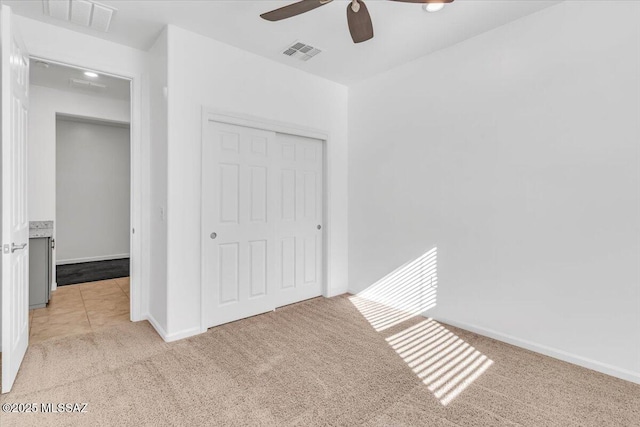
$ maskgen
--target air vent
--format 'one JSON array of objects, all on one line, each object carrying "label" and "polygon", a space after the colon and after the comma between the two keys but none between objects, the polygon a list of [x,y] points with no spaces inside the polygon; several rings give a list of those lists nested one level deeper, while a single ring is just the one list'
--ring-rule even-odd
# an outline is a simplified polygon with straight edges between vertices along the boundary
[{"label": "air vent", "polygon": [[103,32],[108,32],[113,16],[117,9],[96,2],[91,0],[43,0],[44,10],[44,14],[54,18],[67,21]]},{"label": "air vent", "polygon": [[307,61],[314,57],[323,51],[310,45],[300,42],[295,42],[287,47],[282,53],[287,56],[303,61]]},{"label": "air vent", "polygon": [[71,78],[69,82],[70,87],[82,89],[91,91],[96,92],[102,92],[106,91],[107,87],[106,85],[94,82],[79,79]]}]

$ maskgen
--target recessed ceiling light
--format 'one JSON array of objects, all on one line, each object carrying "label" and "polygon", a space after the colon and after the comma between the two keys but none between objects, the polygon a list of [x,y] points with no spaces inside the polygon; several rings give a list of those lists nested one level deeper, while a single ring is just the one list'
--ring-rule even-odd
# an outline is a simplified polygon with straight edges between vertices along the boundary
[{"label": "recessed ceiling light", "polygon": [[85,76],[93,78],[97,78],[98,76],[98,74],[94,72],[86,71],[84,73]]},{"label": "recessed ceiling light", "polygon": [[427,3],[423,5],[423,10],[427,12],[436,12],[442,10],[444,7],[444,3]]}]

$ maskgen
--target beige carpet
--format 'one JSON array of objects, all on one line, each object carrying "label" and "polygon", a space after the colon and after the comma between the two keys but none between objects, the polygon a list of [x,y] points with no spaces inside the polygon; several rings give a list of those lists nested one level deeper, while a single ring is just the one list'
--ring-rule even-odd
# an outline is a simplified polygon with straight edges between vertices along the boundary
[{"label": "beige carpet", "polygon": [[30,347],[12,392],[0,398],[2,403],[13,402],[88,403],[88,414],[0,414],[1,427],[37,425],[192,426],[294,426],[332,425],[337,426],[490,426],[513,425],[538,426],[640,426],[640,386],[418,317],[377,332],[371,325],[372,318],[386,317],[389,313],[358,309],[347,296],[330,299],[319,298],[209,330],[206,334],[169,344],[163,342],[146,321],[93,333],[45,341]]}]

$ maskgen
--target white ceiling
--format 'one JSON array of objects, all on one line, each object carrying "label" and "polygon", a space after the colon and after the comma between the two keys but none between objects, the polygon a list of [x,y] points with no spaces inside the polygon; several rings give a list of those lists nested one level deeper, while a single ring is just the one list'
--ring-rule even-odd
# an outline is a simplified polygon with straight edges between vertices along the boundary
[{"label": "white ceiling", "polygon": [[[373,22],[375,36],[372,40],[355,45],[350,38],[346,21],[347,0],[338,0],[302,15],[278,22],[269,22],[258,17],[262,13],[288,4],[294,1],[242,0],[229,1],[215,0],[194,1],[190,0],[100,0],[100,2],[117,8],[109,33],[103,33],[45,16],[41,0],[4,1],[18,14],[144,50],[151,46],[165,24],[172,24],[274,60],[344,84],[350,84],[387,70],[555,4],[561,0],[458,0],[436,13],[422,12],[421,5],[382,0],[366,0]],[[322,49],[322,53],[307,63],[281,55],[284,47],[298,40]]]},{"label": "white ceiling", "polygon": [[[30,84],[40,86],[77,93],[88,95],[104,97],[122,100],[129,100],[130,81],[128,80],[101,74],[96,77],[91,78],[84,75],[84,71],[91,71],[51,63],[47,63],[48,67],[43,66],[39,61],[32,59],[30,62]],[[75,79],[93,82],[106,86],[106,89],[96,90],[70,86],[70,79]]]}]

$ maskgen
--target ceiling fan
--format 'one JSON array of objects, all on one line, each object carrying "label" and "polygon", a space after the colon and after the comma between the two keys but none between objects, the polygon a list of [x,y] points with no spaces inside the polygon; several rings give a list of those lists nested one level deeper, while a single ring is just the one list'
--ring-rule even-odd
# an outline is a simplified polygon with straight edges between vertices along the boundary
[{"label": "ceiling fan", "polygon": [[[367,8],[363,0],[351,0],[347,8],[347,20],[350,32],[354,43],[359,43],[373,38],[373,28],[371,18]],[[277,21],[295,16],[310,11],[333,1],[334,0],[302,0],[297,2],[259,15],[264,19],[270,21]],[[430,3],[450,3],[455,0],[392,0],[392,1],[423,4]]]}]

